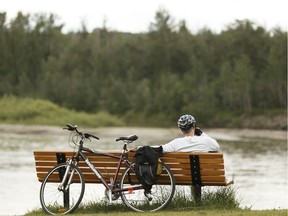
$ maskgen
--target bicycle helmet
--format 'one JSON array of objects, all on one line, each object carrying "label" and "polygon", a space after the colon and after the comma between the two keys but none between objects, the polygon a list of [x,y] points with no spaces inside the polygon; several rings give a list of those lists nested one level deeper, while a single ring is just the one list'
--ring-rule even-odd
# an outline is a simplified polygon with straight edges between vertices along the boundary
[{"label": "bicycle helmet", "polygon": [[177,123],[179,128],[182,130],[187,130],[191,128],[191,127],[195,127],[196,123],[196,122],[195,118],[191,115],[185,114],[187,115],[182,115],[179,119]]}]

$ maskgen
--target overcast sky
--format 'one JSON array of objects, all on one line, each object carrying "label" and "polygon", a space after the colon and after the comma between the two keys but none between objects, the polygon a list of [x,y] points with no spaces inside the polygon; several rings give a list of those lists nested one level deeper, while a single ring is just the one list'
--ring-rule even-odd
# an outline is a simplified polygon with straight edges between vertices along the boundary
[{"label": "overcast sky", "polygon": [[81,24],[83,21],[89,31],[95,28],[103,27],[104,20],[106,20],[106,25],[107,29],[128,32],[147,32],[149,28],[150,23],[154,21],[156,12],[161,8],[165,9],[174,19],[176,24],[181,20],[185,20],[189,30],[196,32],[205,26],[215,32],[219,32],[237,19],[241,20],[248,19],[268,30],[278,26],[287,32],[288,12],[288,0],[0,0],[0,12],[6,12],[9,20],[16,17],[18,11],[31,14],[38,13],[53,13],[59,17],[58,21],[65,24],[63,31],[75,31],[81,29]]}]

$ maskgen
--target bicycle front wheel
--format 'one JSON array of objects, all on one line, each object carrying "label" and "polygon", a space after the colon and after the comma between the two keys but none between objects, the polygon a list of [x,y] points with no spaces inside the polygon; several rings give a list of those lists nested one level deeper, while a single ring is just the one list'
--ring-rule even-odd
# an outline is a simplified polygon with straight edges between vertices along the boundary
[{"label": "bicycle front wheel", "polygon": [[162,162],[162,168],[163,170],[160,176],[157,177],[157,183],[152,186],[151,193],[145,193],[144,189],[135,189],[141,187],[135,175],[134,164],[127,168],[122,174],[120,181],[120,189],[127,189],[127,191],[121,192],[121,196],[122,200],[126,206],[135,211],[141,212],[146,211],[156,211],[162,209],[168,205],[171,201],[174,195],[175,191],[175,180],[173,174],[166,164]]},{"label": "bicycle front wheel", "polygon": [[[73,212],[77,208],[81,201],[83,197],[85,189],[85,184],[83,175],[80,169],[76,166],[72,164],[68,173],[64,181],[63,180],[64,174],[67,168],[66,163],[62,163],[54,167],[47,175],[43,181],[41,185],[40,192],[40,199],[41,205],[43,209],[46,213],[54,215],[61,214],[65,214]],[[70,186],[68,183],[70,178],[72,180]],[[60,186],[61,182],[65,182],[64,183],[63,187]]]}]

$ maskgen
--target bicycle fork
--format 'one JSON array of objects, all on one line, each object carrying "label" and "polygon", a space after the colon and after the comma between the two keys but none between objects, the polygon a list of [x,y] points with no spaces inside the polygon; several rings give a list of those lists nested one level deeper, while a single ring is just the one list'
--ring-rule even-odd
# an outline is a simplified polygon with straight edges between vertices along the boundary
[{"label": "bicycle fork", "polygon": [[[75,172],[75,168],[74,170],[73,168],[69,177],[69,173],[71,169],[73,161],[71,158],[67,163],[66,167],[61,167],[59,170],[59,177],[61,181],[60,185],[58,186],[58,190],[62,192],[63,192],[63,200],[64,208],[69,208],[70,204],[70,197],[69,188],[71,184]],[[69,179],[66,178],[70,177],[69,178]]]},{"label": "bicycle fork", "polygon": [[67,179],[68,176],[73,162],[71,158],[67,164],[64,175],[60,173],[61,171],[60,169],[59,174],[60,179],[62,179],[62,180],[59,186],[58,185],[58,190],[61,191],[65,192],[68,191],[69,188],[73,178],[75,172],[75,168],[74,170],[73,168],[69,177],[68,182]]}]

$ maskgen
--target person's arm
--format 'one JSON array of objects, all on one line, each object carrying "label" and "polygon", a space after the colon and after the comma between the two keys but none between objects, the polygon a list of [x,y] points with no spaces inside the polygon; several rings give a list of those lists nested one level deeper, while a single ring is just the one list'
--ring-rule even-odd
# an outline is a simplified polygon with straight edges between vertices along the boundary
[{"label": "person's arm", "polygon": [[220,152],[220,147],[217,141],[213,139],[213,141],[216,141],[212,143],[211,146],[211,151],[216,152]]},{"label": "person's arm", "polygon": [[202,134],[204,137],[205,135],[207,140],[207,144],[209,147],[209,152],[218,152],[220,151],[220,147],[217,141],[213,138],[212,138],[203,132]]},{"label": "person's arm", "polygon": [[175,145],[176,147],[176,141],[174,140],[170,141],[169,143],[162,145],[163,151],[163,153],[170,152],[176,152],[177,151]]}]

